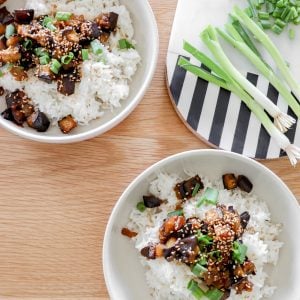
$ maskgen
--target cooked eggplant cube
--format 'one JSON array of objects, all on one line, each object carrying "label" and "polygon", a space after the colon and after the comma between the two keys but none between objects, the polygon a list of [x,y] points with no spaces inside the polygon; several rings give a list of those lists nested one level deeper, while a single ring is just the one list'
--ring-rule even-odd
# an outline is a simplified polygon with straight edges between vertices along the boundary
[{"label": "cooked eggplant cube", "polygon": [[3,118],[9,121],[14,121],[14,116],[13,118],[12,109],[10,108],[8,108],[2,112],[1,115]]},{"label": "cooked eggplant cube", "polygon": [[27,124],[31,127],[35,129],[39,132],[43,132],[47,131],[50,125],[50,122],[48,118],[43,112],[37,111],[36,111],[27,118]]},{"label": "cooked eggplant cube", "polygon": [[249,179],[245,176],[243,175],[239,175],[237,180],[237,184],[240,189],[248,193],[250,193],[253,187],[253,185]]},{"label": "cooked eggplant cube", "polygon": [[6,7],[2,7],[1,9],[0,7],[0,23],[6,25],[10,24],[14,21],[14,17],[11,14],[7,9]]},{"label": "cooked eggplant cube", "polygon": [[236,188],[237,186],[237,180],[234,174],[230,173],[229,174],[225,174],[222,176],[224,188],[228,190],[231,190]]},{"label": "cooked eggplant cube", "polygon": [[71,115],[69,115],[67,116],[58,122],[60,128],[62,132],[66,134],[68,133],[77,126],[77,123]]},{"label": "cooked eggplant cube", "polygon": [[185,200],[190,199],[193,195],[195,191],[196,186],[198,190],[205,188],[201,180],[201,178],[197,175],[185,181],[184,181],[177,184],[176,185],[174,189],[176,194],[177,198],[181,200]]},{"label": "cooked eggplant cube", "polygon": [[144,205],[148,208],[151,208],[158,207],[162,204],[162,200],[152,195],[148,196],[143,196]]},{"label": "cooked eggplant cube", "polygon": [[34,10],[32,9],[19,9],[14,11],[14,18],[17,23],[22,24],[28,24],[33,20],[34,16]]},{"label": "cooked eggplant cube", "polygon": [[63,76],[62,78],[58,80],[57,87],[58,92],[59,92],[64,95],[67,96],[74,94],[75,90],[75,82],[72,76]]}]

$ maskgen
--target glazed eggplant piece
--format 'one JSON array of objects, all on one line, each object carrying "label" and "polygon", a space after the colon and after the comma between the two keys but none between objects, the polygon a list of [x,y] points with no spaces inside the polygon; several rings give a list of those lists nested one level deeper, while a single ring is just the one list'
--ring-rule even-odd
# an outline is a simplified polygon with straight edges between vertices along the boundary
[{"label": "glazed eggplant piece", "polygon": [[6,39],[5,35],[2,35],[0,38],[0,50],[4,50],[7,49],[6,43],[7,39]]},{"label": "glazed eggplant piece", "polygon": [[184,238],[177,241],[174,246],[164,251],[164,255],[165,257],[168,261],[177,260],[186,264],[191,264],[195,263],[196,258],[198,255],[200,250],[198,245],[198,241],[195,235],[190,237]]},{"label": "glazed eggplant piece", "polygon": [[75,83],[74,76],[70,74],[65,74],[58,80],[57,85],[57,91],[66,96],[68,96],[74,94],[75,90]]},{"label": "glazed eggplant piece", "polygon": [[1,115],[4,119],[10,121],[14,122],[14,117],[12,113],[12,109],[10,108],[8,108],[2,112]]},{"label": "glazed eggplant piece", "polygon": [[113,12],[109,12],[111,13],[101,15],[97,20],[97,22],[100,27],[103,31],[111,32],[115,31],[117,24],[119,15]]},{"label": "glazed eggplant piece", "polygon": [[48,65],[39,65],[39,67],[37,75],[39,79],[49,84],[55,79],[55,74],[50,70],[50,66]]},{"label": "glazed eggplant piece", "polygon": [[34,16],[34,10],[32,9],[19,9],[14,11],[14,18],[15,22],[16,22],[20,24],[28,24],[33,20]]},{"label": "glazed eggplant piece", "polygon": [[159,233],[159,238],[161,243],[164,244],[167,242],[167,241],[171,236],[173,234],[180,230],[182,228],[183,228],[186,223],[185,217],[181,216],[173,216],[166,219],[161,227],[160,226]]},{"label": "glazed eggplant piece", "polygon": [[144,205],[148,208],[152,208],[159,207],[163,202],[162,200],[157,197],[153,196],[154,195],[150,195],[148,196],[144,195],[143,198]]},{"label": "glazed eggplant piece", "polygon": [[226,174],[225,174],[222,176],[224,188],[228,190],[231,190],[236,188],[237,186],[237,180],[234,174],[230,173]]},{"label": "glazed eggplant piece", "polygon": [[200,177],[197,175],[189,179],[176,184],[175,189],[174,187],[175,194],[176,192],[177,199],[182,200],[187,200],[191,198],[193,194],[194,190],[198,183],[198,190],[204,188],[204,186],[202,182]]},{"label": "glazed eggplant piece", "polygon": [[243,175],[239,175],[237,181],[237,186],[242,190],[248,193],[250,193],[252,191],[253,185],[247,177]]},{"label": "glazed eggplant piece", "polygon": [[10,24],[14,21],[14,17],[12,15],[7,9],[6,7],[2,7],[1,9],[0,7],[0,23],[6,25]]},{"label": "glazed eggplant piece", "polygon": [[37,110],[37,111],[32,113],[27,119],[27,124],[32,128],[33,128],[39,132],[43,132],[47,131],[50,125],[50,122],[48,118],[44,113]]},{"label": "glazed eggplant piece", "polygon": [[21,54],[19,51],[18,47],[10,47],[6,49],[0,51],[0,62],[9,63],[14,63],[18,62],[21,58]]},{"label": "glazed eggplant piece", "polygon": [[101,31],[98,24],[96,22],[86,21],[81,24],[80,29],[81,36],[81,40],[85,41],[86,40],[90,41],[92,39],[96,39],[101,35]]},{"label": "glazed eggplant piece", "polygon": [[240,215],[241,225],[243,228],[244,229],[246,228],[250,219],[250,214],[246,211],[244,212]]},{"label": "glazed eggplant piece", "polygon": [[155,244],[151,244],[141,249],[141,255],[149,259],[155,259],[156,257],[156,246]]},{"label": "glazed eggplant piece", "polygon": [[76,127],[77,127],[77,123],[71,115],[68,115],[58,122],[58,124],[62,132],[65,134],[69,133],[70,131]]}]

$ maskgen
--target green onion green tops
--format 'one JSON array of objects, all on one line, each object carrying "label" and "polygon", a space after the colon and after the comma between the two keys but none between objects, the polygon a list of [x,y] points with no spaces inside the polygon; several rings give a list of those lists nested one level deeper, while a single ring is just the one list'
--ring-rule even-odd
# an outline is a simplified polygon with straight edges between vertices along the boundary
[{"label": "green onion green tops", "polygon": [[39,59],[41,65],[45,65],[49,64],[50,60],[50,57],[46,55],[42,56],[40,56]]},{"label": "green onion green tops", "polygon": [[128,49],[132,48],[135,49],[134,45],[133,45],[126,39],[120,39],[119,42],[119,48],[123,50],[124,49]]},{"label": "green onion green tops", "polygon": [[23,46],[25,50],[29,50],[32,49],[32,44],[33,46],[32,40],[28,39],[25,39],[23,43]]},{"label": "green onion green tops", "polygon": [[57,12],[55,18],[59,21],[68,21],[72,15],[72,13],[68,12]]},{"label": "green onion green tops", "polygon": [[245,261],[247,249],[247,246],[243,244],[238,241],[235,241],[233,245],[232,258],[234,261],[240,264],[241,264]]},{"label": "green onion green tops", "polygon": [[39,57],[46,55],[47,55],[49,56],[48,52],[43,48],[41,47],[36,48],[34,49],[34,53]]},{"label": "green onion green tops", "polygon": [[46,16],[43,21],[42,25],[47,28],[51,30],[51,31],[55,31],[57,29],[54,25],[53,23],[54,19],[50,17]]},{"label": "green onion green tops", "polygon": [[74,56],[74,55],[71,51],[69,54],[62,57],[61,59],[61,63],[65,65],[67,65],[73,60]]},{"label": "green onion green tops", "polygon": [[136,206],[137,210],[139,210],[140,212],[144,212],[146,209],[146,205],[145,207],[144,202],[139,202],[139,204],[138,202]]},{"label": "green onion green tops", "polygon": [[10,24],[6,26],[5,36],[6,38],[7,39],[14,35],[16,31],[15,28],[16,27],[12,24]]},{"label": "green onion green tops", "polygon": [[205,191],[204,193],[197,203],[197,207],[199,207],[204,204],[211,204],[215,205],[217,203],[218,199],[219,191],[216,189],[208,187]]},{"label": "green onion green tops", "polygon": [[82,49],[81,53],[82,55],[82,60],[85,61],[89,59],[89,53],[88,49]]},{"label": "green onion green tops", "polygon": [[177,216],[183,216],[183,211],[181,208],[180,210],[176,210],[168,213],[167,215],[168,217]]},{"label": "green onion green tops", "polygon": [[191,270],[193,274],[199,277],[200,276],[205,272],[207,272],[207,268],[204,267],[200,264],[198,263],[194,265]]},{"label": "green onion green tops", "polygon": [[59,61],[55,59],[52,59],[50,66],[50,69],[53,73],[58,74],[61,67],[61,65]]},{"label": "green onion green tops", "polygon": [[196,196],[196,195],[198,192],[201,186],[199,183],[196,183],[195,187],[194,188],[192,193],[192,197]]},{"label": "green onion green tops", "polygon": [[92,50],[92,52],[97,55],[101,55],[103,53],[103,49],[101,44],[99,40],[94,40],[90,43]]},{"label": "green onion green tops", "polygon": [[190,280],[190,282],[189,282],[187,287],[190,292],[191,292],[195,299],[199,300],[203,299],[203,298],[205,295],[204,291],[199,287],[198,283],[194,280]]}]

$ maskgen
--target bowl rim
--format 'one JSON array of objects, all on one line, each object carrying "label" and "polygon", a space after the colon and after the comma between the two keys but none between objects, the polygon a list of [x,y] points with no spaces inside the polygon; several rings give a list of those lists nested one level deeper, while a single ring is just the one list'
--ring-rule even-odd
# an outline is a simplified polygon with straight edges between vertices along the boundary
[{"label": "bowl rim", "polygon": [[103,241],[102,252],[102,265],[104,277],[106,285],[109,295],[111,299],[115,299],[114,290],[116,289],[111,286],[111,282],[109,276],[109,266],[110,262],[106,258],[108,255],[109,246],[108,246],[110,237],[109,233],[112,231],[119,208],[127,199],[132,189],[144,178],[148,175],[152,174],[156,170],[163,166],[165,166],[174,161],[182,159],[191,156],[196,156],[198,155],[203,156],[207,155],[216,156],[224,156],[239,160],[248,163],[253,166],[259,168],[266,173],[266,175],[271,177],[276,180],[286,194],[289,195],[290,205],[295,206],[295,210],[299,210],[297,211],[300,212],[300,207],[298,202],[295,196],[281,178],[268,168],[262,164],[255,160],[240,154],[232,152],[226,150],[212,149],[198,149],[194,150],[190,150],[182,152],[172,155],[166,157],[151,165],[134,178],[134,179],[127,187],[121,195],[115,204],[111,213],[106,227]]},{"label": "bowl rim", "polygon": [[50,136],[38,134],[34,131],[28,130],[24,130],[13,123],[4,119],[3,117],[0,117],[0,126],[8,131],[21,137],[27,139],[38,142],[54,144],[63,144],[74,143],[90,139],[100,135],[108,131],[119,124],[133,112],[133,111],[142,100],[153,79],[158,60],[159,50],[159,38],[158,27],[155,16],[148,0],[144,1],[145,7],[145,11],[148,15],[151,24],[153,39],[149,70],[146,75],[145,79],[136,95],[132,99],[126,108],[116,115],[110,120],[102,125],[85,132],[74,135]]}]

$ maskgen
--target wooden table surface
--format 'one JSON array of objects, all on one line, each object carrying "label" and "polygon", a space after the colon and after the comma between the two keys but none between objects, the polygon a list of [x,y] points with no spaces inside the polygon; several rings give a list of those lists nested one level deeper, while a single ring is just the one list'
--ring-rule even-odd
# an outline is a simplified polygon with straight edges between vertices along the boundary
[{"label": "wooden table surface", "polygon": [[[155,162],[177,152],[208,147],[190,132],[179,119],[174,110],[169,99],[165,83],[165,62],[169,36],[176,6],[176,0],[150,0],[158,22],[160,37],[160,53],[158,65],[152,85],[138,108],[121,124],[109,132],[97,138],[81,143],[69,145],[47,145],[24,140],[0,129],[1,168],[0,177],[1,186],[0,203],[0,299],[81,299],[85,300],[109,299],[102,272],[102,242],[106,226],[111,210],[124,189],[138,174]],[[300,168],[293,169],[286,159],[261,162],[282,178],[295,195],[300,199],[300,186],[299,182]]]}]

